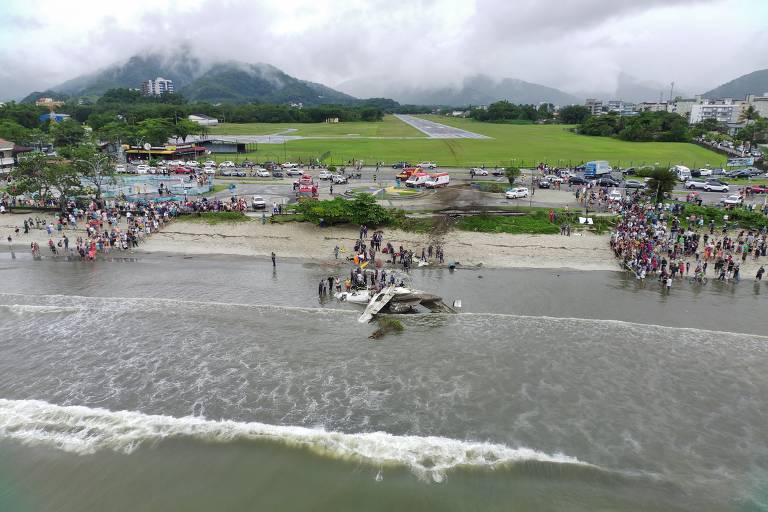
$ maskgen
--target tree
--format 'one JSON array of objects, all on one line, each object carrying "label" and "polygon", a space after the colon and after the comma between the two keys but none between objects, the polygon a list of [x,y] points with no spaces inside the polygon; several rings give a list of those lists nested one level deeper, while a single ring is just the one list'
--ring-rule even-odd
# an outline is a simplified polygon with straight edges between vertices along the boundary
[{"label": "tree", "polygon": [[121,121],[113,121],[103,126],[95,132],[100,140],[113,143],[125,143],[133,145],[138,144],[139,136],[137,127],[133,125],[129,125]]},{"label": "tree", "polygon": [[505,172],[505,176],[506,176],[509,182],[510,186],[514,185],[516,179],[520,176],[521,172],[519,168],[515,166],[511,166],[506,168]]},{"label": "tree", "polygon": [[659,167],[654,167],[646,169],[642,169],[637,172],[637,176],[650,178],[646,184],[647,193],[653,197],[655,203],[662,202],[664,196],[672,191],[677,182],[677,176],[672,170]]},{"label": "tree", "polygon": [[86,134],[85,129],[78,123],[71,119],[65,119],[59,123],[52,123],[49,127],[50,134],[52,135],[54,144],[58,147],[69,146],[76,146],[84,141]]},{"label": "tree", "polygon": [[[10,190],[13,195],[28,194],[45,200],[56,194],[60,199],[74,196],[82,189],[79,172],[73,166],[67,163],[50,163],[45,156],[38,153],[23,159],[12,172],[13,181]],[[66,202],[59,200],[62,209]]]},{"label": "tree", "polygon": [[745,122],[750,125],[750,121],[754,121],[759,120],[760,116],[758,112],[753,105],[750,105],[740,113],[739,120],[741,122]]},{"label": "tree", "polygon": [[95,190],[95,195],[98,202],[101,198],[103,189],[109,184],[114,183],[116,171],[114,163],[108,155],[100,153],[94,146],[84,146],[77,147],[73,152],[73,162],[74,166],[81,176],[83,181],[91,185]]},{"label": "tree", "polygon": [[148,119],[138,123],[138,135],[146,142],[148,142],[154,146],[161,146],[167,143],[168,139],[173,135],[173,125],[165,119],[154,119]]},{"label": "tree", "polygon": [[32,130],[26,128],[13,120],[0,120],[0,138],[22,145],[27,144]]},{"label": "tree", "polygon": [[563,107],[559,111],[559,118],[561,123],[568,124],[582,124],[591,115],[591,111],[587,107],[580,105],[571,105]]},{"label": "tree", "polygon": [[173,127],[172,134],[174,137],[179,138],[184,142],[186,142],[186,138],[190,135],[201,135],[207,133],[208,128],[188,119],[179,119]]}]

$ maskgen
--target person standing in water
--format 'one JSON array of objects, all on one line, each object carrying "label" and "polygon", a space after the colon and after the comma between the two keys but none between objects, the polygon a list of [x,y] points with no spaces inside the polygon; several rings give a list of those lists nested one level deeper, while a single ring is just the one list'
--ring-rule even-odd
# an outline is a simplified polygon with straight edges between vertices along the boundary
[{"label": "person standing in water", "polygon": [[276,267],[276,256],[274,252],[271,252],[271,259],[273,267]]}]

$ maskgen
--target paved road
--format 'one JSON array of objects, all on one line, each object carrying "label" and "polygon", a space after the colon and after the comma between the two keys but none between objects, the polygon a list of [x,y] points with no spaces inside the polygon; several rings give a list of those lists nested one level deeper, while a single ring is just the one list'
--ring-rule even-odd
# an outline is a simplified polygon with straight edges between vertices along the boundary
[{"label": "paved road", "polygon": [[462,138],[479,139],[489,139],[490,137],[431,121],[409,115],[395,114],[395,117],[424,133],[431,138],[450,139]]}]

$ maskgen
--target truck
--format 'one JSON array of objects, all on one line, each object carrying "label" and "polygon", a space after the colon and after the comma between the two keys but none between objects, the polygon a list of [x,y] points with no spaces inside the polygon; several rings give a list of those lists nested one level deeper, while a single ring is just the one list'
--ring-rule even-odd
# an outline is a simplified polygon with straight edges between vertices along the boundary
[{"label": "truck", "polygon": [[450,177],[448,173],[433,173],[427,180],[424,184],[426,188],[434,188],[443,187],[448,185],[450,181]]},{"label": "truck", "polygon": [[688,167],[681,165],[675,165],[669,170],[674,172],[678,179],[683,182],[688,181],[691,177],[691,171]]},{"label": "truck", "polygon": [[400,173],[396,175],[396,178],[402,181],[407,180],[413,174],[417,172],[423,172],[422,168],[414,167],[407,167],[402,169]]},{"label": "truck", "polygon": [[606,175],[610,175],[613,170],[608,161],[591,161],[584,164],[584,177],[588,179],[596,179]]}]

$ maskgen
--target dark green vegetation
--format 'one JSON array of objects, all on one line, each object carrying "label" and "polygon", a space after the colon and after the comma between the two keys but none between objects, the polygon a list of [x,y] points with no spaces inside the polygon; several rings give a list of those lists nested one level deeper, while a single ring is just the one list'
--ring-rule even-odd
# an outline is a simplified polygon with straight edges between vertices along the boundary
[{"label": "dark green vegetation", "polygon": [[389,210],[379,205],[371,194],[360,193],[355,195],[351,201],[338,197],[332,200],[316,201],[310,200],[300,202],[296,208],[296,213],[301,214],[304,220],[315,223],[328,225],[344,223],[349,223],[361,225],[377,226],[388,225],[393,222],[394,216]]},{"label": "dark green vegetation", "polygon": [[642,168],[637,171],[637,176],[641,178],[650,178],[646,185],[648,194],[651,195],[656,203],[661,202],[666,195],[671,193],[678,180],[674,172],[668,169],[659,167],[652,167],[650,168]]},{"label": "dark green vegetation", "polygon": [[706,98],[744,98],[749,94],[753,94],[760,95],[768,90],[768,69],[763,69],[739,77],[731,81],[717,87],[707,92],[703,96]]},{"label": "dark green vegetation", "polygon": [[586,135],[609,137],[615,137],[623,140],[637,142],[688,142],[691,138],[686,119],[677,114],[665,112],[645,112],[635,116],[620,116],[614,113],[610,113],[605,115],[588,117],[579,127],[579,133]]},{"label": "dark green vegetation", "polygon": [[462,217],[455,223],[455,227],[460,230],[469,231],[495,233],[503,233],[520,234],[524,233],[537,234],[556,234],[560,231],[558,225],[550,223],[546,212],[542,211],[537,211],[515,216],[500,216],[482,215]]},{"label": "dark green vegetation", "polygon": [[479,121],[504,122],[531,122],[539,120],[545,120],[553,118],[554,108],[552,104],[544,103],[538,106],[530,105],[515,105],[508,101],[505,100],[492,103],[485,109],[477,108],[470,110],[470,117]]},{"label": "dark green vegetation", "polygon": [[707,226],[713,220],[716,226],[722,226],[724,222],[724,215],[728,216],[728,222],[731,226],[735,225],[743,229],[758,230],[768,226],[768,218],[759,212],[751,211],[742,208],[738,208],[726,210],[720,208],[709,206],[699,206],[692,204],[685,204],[682,219],[684,225],[688,225],[688,220],[694,215],[696,219],[703,218]]}]

